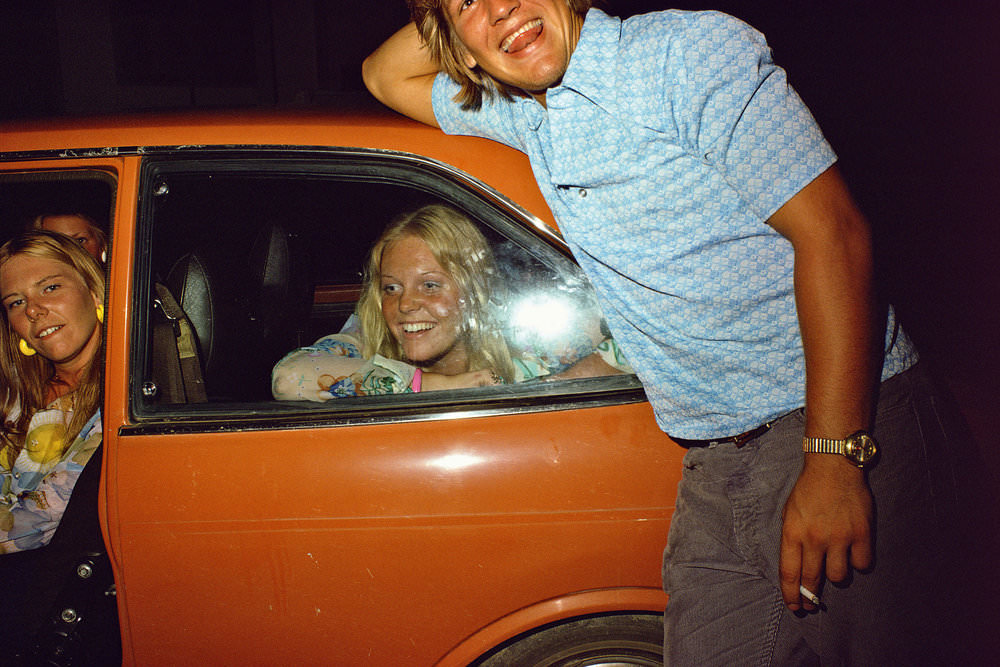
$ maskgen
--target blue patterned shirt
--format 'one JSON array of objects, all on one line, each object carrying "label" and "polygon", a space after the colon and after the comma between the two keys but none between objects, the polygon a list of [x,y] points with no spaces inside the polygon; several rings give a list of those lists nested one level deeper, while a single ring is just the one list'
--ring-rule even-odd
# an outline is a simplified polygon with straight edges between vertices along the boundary
[{"label": "blue patterned shirt", "polygon": [[[489,137],[528,153],[538,183],[575,255],[599,293],[610,328],[642,381],[662,429],[681,438],[723,437],[743,432],[805,404],[804,359],[794,300],[792,245],[765,222],[775,211],[837,160],[805,105],[787,83],[784,71],[775,65],[763,36],[742,22],[718,12],[662,11],[622,20],[591,9],[562,83],[546,92],[547,109],[531,98],[486,102],[479,112],[464,112],[452,99],[459,88],[443,74],[434,83],[434,111],[444,132]],[[916,353],[889,313],[883,379],[912,365]]]}]

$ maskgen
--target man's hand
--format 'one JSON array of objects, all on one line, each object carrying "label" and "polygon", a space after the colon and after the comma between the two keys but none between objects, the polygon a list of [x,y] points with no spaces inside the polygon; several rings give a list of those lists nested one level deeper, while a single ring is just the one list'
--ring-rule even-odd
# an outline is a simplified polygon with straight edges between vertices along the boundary
[{"label": "man's hand", "polygon": [[[779,570],[783,600],[792,611],[803,607],[799,586],[818,594],[825,564],[826,578],[837,583],[846,578],[850,568],[865,569],[872,565],[872,497],[862,471],[840,456],[828,454],[806,454],[803,470],[784,508]],[[805,609],[813,609],[813,603],[804,601]]]}]

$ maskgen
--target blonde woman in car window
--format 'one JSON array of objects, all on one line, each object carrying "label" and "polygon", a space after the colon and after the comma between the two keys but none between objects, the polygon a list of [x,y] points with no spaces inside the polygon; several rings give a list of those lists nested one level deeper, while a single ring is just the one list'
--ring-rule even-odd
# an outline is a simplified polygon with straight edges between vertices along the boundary
[{"label": "blonde woman in car window", "polygon": [[56,531],[77,479],[101,441],[102,338],[104,274],[97,262],[74,239],[59,233],[28,230],[0,246],[0,295],[4,320],[0,326],[0,415],[3,421],[0,436],[0,555],[45,546]]},{"label": "blonde woman in car window", "polygon": [[361,295],[352,323],[338,334],[323,337],[310,346],[293,351],[276,364],[272,374],[272,394],[279,400],[327,400],[335,397],[413,392],[493,385],[547,377],[579,377],[617,373],[627,370],[612,341],[584,336],[571,356],[576,363],[556,369],[527,353],[512,354],[497,315],[504,293],[490,246],[476,226],[466,216],[444,205],[430,205],[404,215],[391,222],[373,246],[367,261]]}]

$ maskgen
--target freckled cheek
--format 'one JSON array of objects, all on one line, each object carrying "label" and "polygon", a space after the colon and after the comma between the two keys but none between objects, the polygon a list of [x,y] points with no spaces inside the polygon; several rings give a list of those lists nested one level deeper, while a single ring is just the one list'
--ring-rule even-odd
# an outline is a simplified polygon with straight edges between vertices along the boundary
[{"label": "freckled cheek", "polygon": [[8,320],[10,327],[17,336],[24,338],[28,336],[30,332],[30,328],[25,317],[15,315]]}]

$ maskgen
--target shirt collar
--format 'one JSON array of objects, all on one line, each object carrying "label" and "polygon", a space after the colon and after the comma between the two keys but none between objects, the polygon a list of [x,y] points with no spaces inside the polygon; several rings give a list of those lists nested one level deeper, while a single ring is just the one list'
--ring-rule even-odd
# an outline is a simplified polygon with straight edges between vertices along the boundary
[{"label": "shirt collar", "polygon": [[544,120],[546,109],[532,97],[528,96],[526,97],[514,97],[514,104],[519,105],[522,112],[527,120],[531,130],[537,132]]},{"label": "shirt collar", "polygon": [[558,108],[560,94],[563,89],[571,90],[586,97],[596,104],[609,109],[614,106],[615,93],[617,89],[616,78],[616,63],[620,46],[622,23],[620,18],[610,16],[598,9],[591,9],[586,16],[577,44],[561,83],[546,94],[547,104],[552,108]]}]

